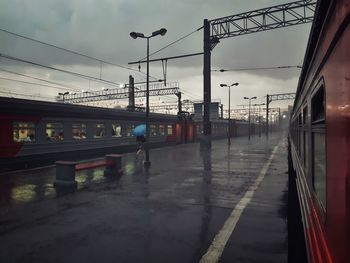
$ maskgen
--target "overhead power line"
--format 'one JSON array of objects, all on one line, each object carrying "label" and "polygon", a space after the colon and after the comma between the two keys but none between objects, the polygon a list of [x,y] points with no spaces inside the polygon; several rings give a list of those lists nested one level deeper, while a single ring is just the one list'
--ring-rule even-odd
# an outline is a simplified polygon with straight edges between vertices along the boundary
[{"label": "overhead power line", "polygon": [[[7,81],[11,81],[27,84],[34,85],[38,86],[47,87],[58,89],[62,89],[62,88],[54,86],[48,85],[37,83],[30,82],[14,79],[2,77],[0,77],[0,79],[7,80]],[[77,90],[72,90],[75,91]]]},{"label": "overhead power line", "polygon": [[[197,32],[203,28],[203,26],[187,34],[172,42],[156,51],[151,53],[151,54],[148,55],[151,56],[158,53],[163,50],[178,42],[179,42],[184,39]],[[148,57],[145,57],[141,59],[140,62],[146,59]]]},{"label": "overhead power line", "polygon": [[35,77],[20,73],[13,71],[7,70],[0,68],[0,72],[1,71],[12,74],[25,77],[44,82],[52,84],[59,86],[61,86],[63,90],[64,89],[74,91],[82,90],[80,88],[70,87],[63,84],[47,80]]},{"label": "overhead power line", "polygon": [[[105,64],[114,66],[140,73],[146,76],[147,75],[145,72],[128,67],[124,66],[114,63],[104,60],[97,58],[84,54],[71,50],[64,48],[48,43],[38,40],[22,35],[3,29],[0,28],[0,31],[13,35],[17,37],[32,41],[38,43],[67,52],[83,57],[100,62]],[[155,77],[150,75],[151,78],[156,79],[158,79]]]},{"label": "overhead power line", "polygon": [[49,99],[53,99],[52,97],[48,97],[40,95],[32,95],[20,93],[10,92],[4,91],[0,91],[0,93],[8,95],[15,95],[19,96],[32,97],[42,98]]},{"label": "overhead power line", "polygon": [[[97,58],[84,54],[71,50],[64,48],[48,43],[38,40],[25,36],[3,29],[0,28],[0,31],[13,35],[17,37],[32,41],[44,45],[52,47],[57,49],[62,50],[66,52],[87,58],[97,61],[102,62],[102,63],[114,66],[133,71],[139,72],[140,71],[127,67],[114,63]],[[144,74],[147,74],[143,72],[141,72]]]},{"label": "overhead power line", "polygon": [[297,65],[293,65],[289,66],[285,66],[267,67],[263,67],[249,68],[245,68],[229,69],[225,69],[213,70],[211,71],[218,72],[235,71],[242,71],[259,70],[264,70],[281,69],[299,68],[301,68],[301,66]]},{"label": "overhead power line", "polygon": [[33,65],[61,72],[83,78],[90,80],[94,80],[94,81],[106,83],[111,85],[115,85],[119,86],[121,84],[119,83],[118,83],[90,76],[78,73],[56,68],[50,66],[44,65],[37,63],[31,61],[25,60],[11,56],[10,56],[3,54],[0,53],[0,57],[4,57],[3,58],[16,61]]}]

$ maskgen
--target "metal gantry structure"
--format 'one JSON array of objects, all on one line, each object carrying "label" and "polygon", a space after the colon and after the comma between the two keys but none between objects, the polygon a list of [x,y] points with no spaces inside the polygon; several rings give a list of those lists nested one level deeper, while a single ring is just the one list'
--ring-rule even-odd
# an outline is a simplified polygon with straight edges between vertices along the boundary
[{"label": "metal gantry structure", "polygon": [[[176,103],[167,103],[156,105],[150,105],[151,110],[154,111],[159,111],[176,110],[179,114],[184,108],[186,111],[187,112],[193,112],[193,102],[189,100],[180,100]],[[181,93],[180,91],[179,93]]]},{"label": "metal gantry structure", "polygon": [[216,38],[220,39],[232,37],[247,34],[280,28],[290,26],[312,22],[314,13],[316,6],[316,1],[312,0],[302,0],[304,1],[299,1],[251,11],[235,15],[215,19],[210,21],[211,27],[211,40]]},{"label": "metal gantry structure", "polygon": [[271,95],[267,94],[266,97],[266,130],[265,128],[266,133],[266,137],[268,137],[269,127],[269,105],[272,101],[285,100],[294,100],[296,95],[295,93],[284,93],[282,94],[273,94]]},{"label": "metal gantry structure", "polygon": [[[125,87],[121,88],[105,89],[105,90],[89,92],[76,93],[68,94],[64,96],[63,95],[59,96],[57,100],[60,102],[69,103],[80,103],[96,101],[101,101],[119,99],[124,99],[132,97],[132,99],[139,97],[146,97],[146,85],[135,87],[134,93],[130,91],[130,87],[126,85]],[[179,82],[169,82],[165,87],[163,83],[150,84],[149,89],[149,96],[156,96],[173,95],[179,92]],[[129,103],[130,106],[130,100]]]},{"label": "metal gantry structure", "polygon": [[203,27],[204,34],[203,73],[203,87],[204,105],[203,128],[204,138],[203,143],[210,147],[211,145],[211,131],[210,114],[211,92],[211,52],[221,39],[270,30],[308,23],[312,22],[317,2],[316,0],[304,0],[275,6],[256,10],[234,15],[211,20],[205,19]]}]

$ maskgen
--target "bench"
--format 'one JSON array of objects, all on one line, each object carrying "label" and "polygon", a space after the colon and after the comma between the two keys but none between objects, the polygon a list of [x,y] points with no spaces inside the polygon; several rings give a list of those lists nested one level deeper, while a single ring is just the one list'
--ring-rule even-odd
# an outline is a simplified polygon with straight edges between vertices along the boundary
[{"label": "bench", "polygon": [[118,175],[122,174],[122,155],[118,154],[107,154],[104,160],[100,160],[88,162],[80,163],[75,162],[71,161],[55,161],[56,169],[56,178],[54,182],[54,187],[77,187],[77,182],[75,179],[75,175],[76,171],[80,171],[90,169],[101,167],[105,167],[104,174],[105,176]]}]

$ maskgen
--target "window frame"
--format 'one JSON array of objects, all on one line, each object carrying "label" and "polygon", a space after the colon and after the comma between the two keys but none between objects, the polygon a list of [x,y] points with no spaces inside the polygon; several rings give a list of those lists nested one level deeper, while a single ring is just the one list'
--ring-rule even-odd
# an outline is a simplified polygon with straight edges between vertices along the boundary
[{"label": "window frame", "polygon": [[[44,125],[44,130],[46,134],[46,142],[53,143],[59,143],[64,141],[67,140],[65,133],[65,122],[64,122],[60,120],[49,120],[51,121],[46,121]],[[53,125],[53,127],[48,127],[49,124],[60,124],[62,128],[61,129],[62,131],[58,133],[58,139],[52,139],[52,131],[50,137],[48,137],[48,133],[47,130],[52,130],[53,128],[56,133],[57,126]],[[61,133],[63,134],[62,139],[60,139],[60,135]]]},{"label": "window frame", "polygon": [[[327,151],[326,128],[326,101],[325,84],[323,79],[321,79],[313,91],[311,95],[311,116],[310,120],[311,128],[311,167],[312,187],[314,194],[315,198],[317,201],[319,208],[323,215],[325,215],[327,208]],[[314,135],[316,134],[323,134],[324,140],[324,172],[325,170],[324,179],[324,200],[322,200],[317,191],[315,184],[315,144]],[[317,104],[315,101],[320,92],[323,92],[322,97],[323,95],[323,117],[315,119],[316,118],[315,114],[314,105]]]},{"label": "window frame", "polygon": [[[14,120],[16,121],[12,121],[12,142],[21,144],[22,143],[36,143],[37,141],[37,124],[33,121],[28,121]],[[27,139],[16,141],[14,137],[15,129],[18,131],[18,138],[20,137],[19,132],[20,134],[20,130],[34,131],[34,140],[30,138],[30,140],[25,140]],[[23,127],[21,128],[19,124],[23,124],[24,123],[29,124],[33,124],[33,127]],[[28,134],[26,138],[31,137]],[[17,123],[17,127],[15,127],[15,123]]]}]

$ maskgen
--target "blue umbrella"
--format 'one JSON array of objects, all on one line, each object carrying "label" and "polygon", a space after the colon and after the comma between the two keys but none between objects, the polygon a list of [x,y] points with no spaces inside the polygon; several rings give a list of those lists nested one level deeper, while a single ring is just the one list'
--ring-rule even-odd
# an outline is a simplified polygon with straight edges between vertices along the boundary
[{"label": "blue umbrella", "polygon": [[146,132],[146,125],[144,124],[143,124],[136,126],[133,130],[133,132],[132,132],[134,136],[144,136]]}]

